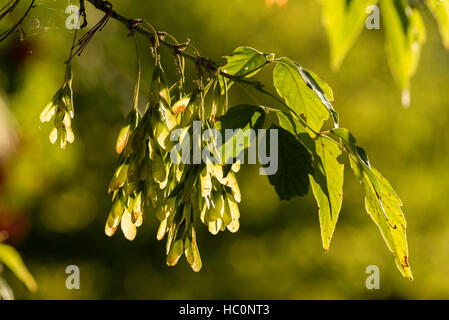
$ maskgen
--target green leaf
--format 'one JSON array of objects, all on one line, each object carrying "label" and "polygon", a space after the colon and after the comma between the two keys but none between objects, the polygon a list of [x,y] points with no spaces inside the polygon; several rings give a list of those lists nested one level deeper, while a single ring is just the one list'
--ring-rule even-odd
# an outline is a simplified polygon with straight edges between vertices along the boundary
[{"label": "green leaf", "polygon": [[360,180],[364,188],[366,197],[365,202],[366,209],[372,219],[379,228],[382,235],[390,251],[394,254],[396,264],[403,276],[412,281],[413,279],[408,260],[408,248],[406,236],[406,223],[405,218],[401,209],[402,203],[389,182],[374,168],[370,169],[379,182],[380,188],[380,196],[377,195],[371,185],[371,181],[365,171],[360,171],[360,168],[355,161],[353,157],[350,157],[351,162],[351,166],[355,174]]},{"label": "green leaf", "polygon": [[298,115],[303,114],[309,126],[315,131],[319,131],[323,125],[323,121],[329,119],[329,113],[321,100],[314,90],[306,83],[300,68],[297,64],[287,58],[281,58],[273,71],[273,82],[279,96],[283,98],[288,106]]},{"label": "green leaf", "polygon": [[220,117],[215,126],[215,128],[220,129],[240,129],[244,130],[246,129],[253,128],[257,129],[262,127],[264,122],[265,115],[265,111],[261,108],[257,106],[245,104],[240,104],[229,109],[229,111],[224,115]]},{"label": "green leaf", "polygon": [[[222,163],[228,163],[229,157],[238,158],[242,152],[251,146],[256,141],[247,141],[250,140],[236,134],[230,139],[226,137],[225,130],[230,129],[234,130],[241,129],[244,137],[245,130],[254,129],[257,135],[257,130],[263,128],[265,117],[265,111],[259,107],[251,105],[242,104],[230,108],[227,113],[219,118],[215,125],[216,129],[221,130],[222,136],[225,142],[221,145],[218,141],[217,149],[222,158]],[[225,155],[226,148],[233,148],[233,152],[232,155]],[[239,144],[239,140],[244,138],[243,144]]]},{"label": "green leaf", "polygon": [[344,128],[337,128],[330,131],[340,137],[348,150],[352,155],[356,161],[360,171],[364,172],[370,180],[372,186],[378,197],[380,196],[380,187],[379,183],[371,170],[368,158],[366,153],[363,148],[356,145],[356,139],[348,129]]},{"label": "green leaf", "polygon": [[415,73],[420,59],[421,46],[425,41],[426,34],[425,27],[420,14],[418,10],[410,7],[407,0],[381,0],[381,9],[386,37],[386,47],[391,69],[396,80],[403,91],[403,97],[402,102],[404,106],[408,106],[410,102],[409,92],[410,84],[410,79]]},{"label": "green leaf", "polygon": [[410,280],[413,279],[408,262],[408,252],[406,236],[406,226],[405,219],[401,210],[402,203],[388,181],[375,169],[371,166],[367,155],[364,149],[356,145],[356,138],[346,129],[335,129],[331,131],[338,135],[341,139],[350,153],[350,162],[352,170],[364,187],[366,197],[365,202],[367,211],[380,230],[390,250],[394,253],[396,264],[403,275]]},{"label": "green leaf", "polygon": [[37,290],[37,286],[36,282],[34,278],[28,270],[19,254],[12,246],[5,244],[0,243],[0,262],[7,266],[17,277],[20,280],[26,285],[29,290],[33,292]]},{"label": "green leaf", "polygon": [[337,129],[332,129],[331,132],[335,134],[342,139],[343,142],[354,155],[358,153],[357,152],[356,139],[348,129],[344,128],[335,128]]},{"label": "green leaf", "polygon": [[324,81],[316,74],[312,71],[308,69],[304,68],[302,68],[302,70],[304,74],[314,85],[325,97],[328,101],[334,101],[334,97],[333,92],[330,86]]},{"label": "green leaf", "polygon": [[446,50],[449,50],[449,0],[426,0],[427,5],[434,16],[438,24],[439,29],[443,44]]},{"label": "green leaf", "polygon": [[338,144],[324,137],[320,137],[315,140],[315,153],[313,163],[315,174],[310,176],[310,181],[315,198],[319,208],[319,216],[322,241],[324,250],[328,252],[331,239],[336,226],[342,203],[343,195],[344,166],[338,159],[342,153]]},{"label": "green leaf", "polygon": [[[303,196],[307,194],[309,189],[309,180],[308,175],[313,174],[312,159],[310,154],[303,144],[292,134],[286,130],[273,124],[269,130],[278,129],[278,169],[276,173],[268,176],[269,181],[274,187],[281,200],[288,200],[296,196]],[[268,145],[266,150],[271,150],[270,146],[271,142],[267,134]]]},{"label": "green leaf", "polygon": [[316,74],[309,70],[304,69],[298,65],[299,70],[303,79],[307,83],[308,87],[312,89],[318,97],[322,103],[328,110],[329,114],[331,115],[334,122],[334,126],[337,127],[339,126],[339,115],[334,109],[330,101],[333,101],[333,94],[332,90],[329,85],[319,78]]},{"label": "green leaf", "polygon": [[224,57],[227,59],[227,64],[222,67],[222,70],[228,74],[237,77],[243,77],[248,78],[254,76],[265,65],[274,59],[274,54],[266,54],[259,51],[250,47],[241,46],[235,49],[233,53],[229,56]]},{"label": "green leaf", "polygon": [[342,63],[347,53],[354,43],[364,27],[367,15],[366,10],[367,7],[375,4],[378,0],[321,0],[322,6],[322,20],[324,25],[330,42],[331,60],[331,65],[334,70],[338,69]]},{"label": "green leaf", "polygon": [[313,155],[313,162],[314,174],[309,176],[313,192],[319,208],[319,215],[322,241],[324,250],[328,251],[330,243],[338,218],[341,207],[343,195],[343,190],[344,166],[338,159],[342,152],[338,144],[324,137],[319,137],[312,139],[306,132],[304,127],[297,121],[282,112],[278,112],[279,122],[280,126],[296,136]]},{"label": "green leaf", "polygon": [[290,114],[288,114],[282,111],[277,111],[277,115],[279,122],[279,126],[288,131],[295,136],[296,136],[302,133],[306,133],[307,132],[303,125],[298,121]]}]

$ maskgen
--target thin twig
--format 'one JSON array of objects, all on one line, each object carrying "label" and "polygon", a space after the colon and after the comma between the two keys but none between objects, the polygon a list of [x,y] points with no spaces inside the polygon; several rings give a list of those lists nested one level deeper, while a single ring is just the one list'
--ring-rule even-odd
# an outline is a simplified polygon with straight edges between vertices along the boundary
[{"label": "thin twig", "polygon": [[0,42],[7,38],[10,34],[11,34],[21,25],[24,20],[28,15],[30,11],[34,6],[34,4],[35,0],[32,0],[27,10],[20,20],[12,27],[11,28],[0,35]]},{"label": "thin twig", "polygon": [[14,0],[10,0],[5,6],[0,9],[0,21],[7,15],[11,13],[17,6],[20,1],[21,0],[16,0],[14,1],[16,2],[12,3]]},{"label": "thin twig", "polygon": [[[183,48],[169,42],[161,37],[161,33],[158,33],[158,39],[160,44],[170,49],[175,53],[196,63],[200,62],[203,67],[212,72],[216,72],[218,69],[217,65],[209,58],[190,54],[186,51],[182,50]],[[110,13],[110,17],[120,22],[128,28],[129,28],[131,22],[139,19],[130,19],[123,16],[118,13],[113,9]],[[108,13],[110,9],[110,4],[108,1],[100,0],[86,0],[98,9],[106,13]],[[153,32],[146,29],[137,25],[133,29],[133,30],[147,37],[151,41],[155,41],[155,36]],[[226,76],[226,73],[223,75]]]},{"label": "thin twig", "polygon": [[107,23],[110,17],[111,12],[112,8],[112,4],[108,3],[109,11],[107,11],[104,17],[93,27],[86,34],[82,36],[76,44],[76,46],[75,44],[76,50],[72,47],[72,51],[70,56],[67,62],[72,61],[73,57],[77,55],[80,56],[82,52],[83,52],[87,45],[96,33],[97,31],[101,31]]}]

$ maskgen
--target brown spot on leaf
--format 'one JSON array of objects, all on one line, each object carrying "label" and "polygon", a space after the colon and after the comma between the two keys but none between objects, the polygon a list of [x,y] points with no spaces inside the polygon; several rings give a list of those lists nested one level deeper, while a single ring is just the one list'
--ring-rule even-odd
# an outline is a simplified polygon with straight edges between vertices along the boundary
[{"label": "brown spot on leaf", "polygon": [[184,112],[187,107],[187,105],[185,104],[178,104],[173,107],[173,113],[176,115],[181,113]]}]

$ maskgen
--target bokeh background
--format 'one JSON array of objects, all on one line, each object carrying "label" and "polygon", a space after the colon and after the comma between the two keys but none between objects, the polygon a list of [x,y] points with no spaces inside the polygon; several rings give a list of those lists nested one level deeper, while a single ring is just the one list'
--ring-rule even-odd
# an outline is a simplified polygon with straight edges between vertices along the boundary
[{"label": "bokeh background", "polygon": [[[156,241],[157,219],[149,214],[134,243],[127,241],[119,231],[112,239],[104,235],[104,225],[110,205],[107,186],[116,162],[115,139],[125,115],[131,107],[136,65],[134,44],[126,29],[115,21],[110,21],[103,31],[97,34],[82,55],[74,60],[75,143],[63,151],[48,142],[50,126],[39,123],[39,113],[61,84],[64,76],[64,63],[74,34],[65,28],[66,6],[75,0],[40,0],[25,27],[25,41],[19,41],[15,35],[0,45],[0,228],[9,232],[8,242],[18,248],[40,288],[33,295],[7,270],[3,274],[13,288],[17,298],[30,299],[362,299],[449,298],[449,169],[449,53],[443,50],[435,23],[425,15],[428,37],[418,71],[412,82],[412,104],[410,109],[401,108],[400,94],[390,73],[385,53],[383,30],[364,30],[339,72],[331,72],[326,34],[320,20],[320,6],[317,0],[291,0],[283,6],[269,6],[262,0],[222,0],[112,1],[116,10],[129,17],[145,17],[159,30],[168,31],[180,40],[190,39],[202,54],[219,61],[238,46],[245,45],[294,59],[321,76],[334,88],[335,107],[340,114],[343,126],[350,128],[370,155],[371,161],[392,183],[403,200],[408,226],[410,261],[415,280],[411,282],[402,278],[377,228],[365,212],[361,187],[349,171],[345,177],[343,207],[330,250],[324,254],[321,245],[317,208],[312,195],[287,202],[280,201],[266,178],[258,175],[256,166],[246,166],[238,176],[243,198],[241,209],[241,227],[237,235],[226,232],[213,237],[200,225],[198,239],[204,267],[200,273],[193,273],[183,257],[175,268],[165,266],[164,242]],[[147,43],[140,39],[144,73],[141,104],[146,98],[152,65]],[[81,269],[81,289],[70,291],[65,288],[65,268],[73,263]],[[380,290],[366,290],[366,266],[374,264],[380,267]],[[233,103],[255,102],[246,92],[236,87],[233,92]],[[90,27],[102,16],[87,4]],[[175,71],[167,50],[165,62],[171,75]],[[258,79],[269,82],[271,73],[265,71]]]}]

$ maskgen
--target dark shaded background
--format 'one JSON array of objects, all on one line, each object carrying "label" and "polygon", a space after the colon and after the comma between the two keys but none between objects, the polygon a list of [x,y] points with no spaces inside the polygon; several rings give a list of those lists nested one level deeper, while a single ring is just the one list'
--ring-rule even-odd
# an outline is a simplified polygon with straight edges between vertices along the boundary
[{"label": "dark shaded background", "polygon": [[[258,175],[256,166],[245,166],[238,178],[243,197],[241,208],[241,228],[237,234],[223,233],[213,237],[200,225],[198,240],[204,267],[200,273],[193,273],[183,257],[175,268],[165,266],[165,244],[154,239],[158,225],[155,217],[149,215],[134,242],[128,242],[119,231],[112,239],[105,237],[103,230],[110,204],[106,189],[116,161],[115,139],[125,115],[131,107],[136,64],[134,45],[125,28],[113,20],[93,39],[81,57],[74,59],[75,143],[63,151],[48,142],[50,126],[39,123],[39,113],[61,84],[64,76],[64,64],[74,33],[65,28],[65,8],[71,1],[41,0],[25,27],[27,35],[23,43],[13,37],[0,45],[0,87],[2,128],[15,127],[18,138],[14,153],[5,144],[0,145],[5,154],[0,163],[0,229],[6,229],[10,235],[9,242],[17,247],[38,283],[39,290],[33,295],[6,270],[5,276],[19,298],[42,299],[130,298],[135,299],[238,299],[449,298],[449,217],[447,213],[449,176],[448,130],[449,114],[449,53],[443,51],[434,21],[427,17],[428,38],[417,75],[412,82],[412,107],[407,110],[400,106],[400,93],[391,77],[384,50],[384,37],[381,30],[365,30],[338,73],[330,72],[327,39],[320,21],[320,6],[315,0],[291,0],[283,7],[267,7],[263,0],[224,0],[112,1],[117,11],[129,17],[145,17],[159,30],[168,31],[182,41],[189,37],[202,54],[218,60],[241,45],[248,45],[261,50],[291,57],[320,75],[334,88],[335,107],[340,114],[343,126],[350,128],[371,156],[371,161],[393,184],[405,204],[404,210],[408,223],[410,262],[416,281],[410,282],[402,278],[377,228],[365,212],[361,187],[350,173],[345,177],[344,204],[329,253],[322,251],[316,204],[312,195],[281,203],[266,178]],[[72,264],[79,265],[81,272],[81,290],[71,292],[65,288],[65,267]],[[382,289],[370,291],[365,288],[365,268],[372,264],[380,266]],[[140,40],[144,65],[142,100],[146,99],[152,65],[146,41]],[[254,103],[254,99],[242,89],[234,88],[233,103]],[[90,27],[102,16],[87,4]],[[270,82],[270,73],[262,73],[259,79]],[[5,135],[0,135],[0,141],[12,141]],[[6,108],[12,112],[13,118],[5,115]],[[165,63],[172,64],[169,51]],[[269,102],[257,96],[258,102]],[[174,67],[167,67],[172,75]]]}]

